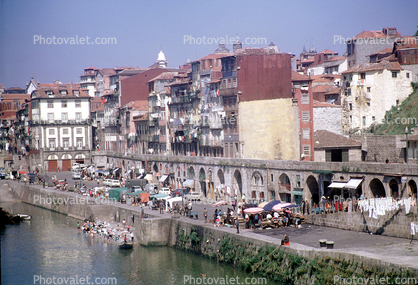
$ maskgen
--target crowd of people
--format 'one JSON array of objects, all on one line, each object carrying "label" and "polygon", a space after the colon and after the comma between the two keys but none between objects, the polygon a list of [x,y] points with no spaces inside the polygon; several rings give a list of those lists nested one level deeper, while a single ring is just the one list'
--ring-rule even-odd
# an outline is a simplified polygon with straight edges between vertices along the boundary
[{"label": "crowd of people", "polygon": [[107,241],[113,241],[117,242],[124,241],[134,242],[134,235],[129,226],[126,225],[126,221],[124,219],[121,226],[119,224],[114,228],[112,228],[109,223],[98,221],[97,223],[92,221],[86,221],[81,227],[79,221],[77,224],[77,228],[84,233],[93,236],[101,237]]}]

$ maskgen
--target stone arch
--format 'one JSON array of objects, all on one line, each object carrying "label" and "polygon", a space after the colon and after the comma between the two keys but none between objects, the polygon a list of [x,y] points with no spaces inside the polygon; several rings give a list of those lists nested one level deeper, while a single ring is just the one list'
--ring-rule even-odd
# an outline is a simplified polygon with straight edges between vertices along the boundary
[{"label": "stone arch", "polygon": [[165,164],[164,169],[164,174],[169,174],[170,173],[169,164]]},{"label": "stone arch", "polygon": [[204,169],[202,166],[199,171],[199,180],[201,187],[202,195],[203,193],[204,197],[207,197],[207,190],[206,183],[207,185],[206,178],[206,174]]},{"label": "stone arch", "polygon": [[61,159],[72,159],[72,155],[70,154],[63,154],[61,157]]},{"label": "stone arch", "polygon": [[58,160],[58,156],[54,154],[52,154],[48,156],[47,159],[48,160]]},{"label": "stone arch", "polygon": [[219,169],[217,172],[217,174],[220,184],[225,184],[225,179],[224,174],[222,170],[223,169]]},{"label": "stone arch", "polygon": [[382,183],[378,178],[374,178],[369,184],[370,191],[372,192],[374,198],[377,198],[386,197],[386,192],[384,187]]},{"label": "stone arch", "polygon": [[408,198],[410,194],[413,198],[417,198],[417,185],[415,181],[413,180],[409,180],[408,183]]},{"label": "stone arch", "polygon": [[242,178],[241,174],[239,170],[235,170],[235,171],[233,175],[233,184],[234,194],[241,198],[243,193],[242,190]]},{"label": "stone arch", "polygon": [[155,173],[159,172],[158,165],[156,162],[153,166],[153,170]]},{"label": "stone arch", "polygon": [[318,183],[315,177],[311,175],[307,178],[306,182],[307,188],[308,186],[310,196],[311,204],[313,205],[314,203],[318,204],[319,202],[319,188]]},{"label": "stone arch", "polygon": [[254,172],[253,172],[251,180],[251,185],[254,186],[263,186],[264,184],[263,178],[260,172],[256,171]]},{"label": "stone arch", "polygon": [[391,192],[390,194],[392,198],[397,199],[399,196],[399,185],[396,179],[394,178],[392,178],[389,182],[389,187]]},{"label": "stone arch", "polygon": [[193,167],[194,166],[190,166],[188,169],[187,173],[187,177],[191,179],[194,178],[195,178],[195,171]]}]

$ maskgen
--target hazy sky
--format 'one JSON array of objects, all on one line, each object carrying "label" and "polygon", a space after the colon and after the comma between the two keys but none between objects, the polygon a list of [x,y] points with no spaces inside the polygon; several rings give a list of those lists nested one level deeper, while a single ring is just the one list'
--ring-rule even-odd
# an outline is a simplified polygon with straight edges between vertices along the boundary
[{"label": "hazy sky", "polygon": [[[266,46],[273,41],[282,52],[301,53],[304,44],[308,49],[312,43],[318,52],[326,48],[338,52],[341,56],[345,51],[345,44],[335,43],[333,39],[350,38],[364,30],[380,30],[384,27],[396,27],[402,35],[412,35],[417,29],[418,22],[416,15],[418,4],[417,0],[379,1],[330,1],[296,0],[248,1],[216,0],[204,1],[102,1],[89,0],[53,1],[31,0],[27,1],[13,0],[0,0],[0,82],[7,87],[24,87],[33,74],[35,80],[45,83],[58,79],[64,82],[77,82],[85,67],[94,66],[99,68],[132,66],[148,67],[154,63],[160,50],[165,53],[169,67],[177,67],[188,59],[193,60],[214,52],[218,45],[214,42],[239,36],[242,42],[248,38],[249,43],[243,45],[255,47]],[[90,44],[70,44],[72,38],[89,38]],[[110,41],[116,38],[116,44],[96,44],[96,40],[106,42]],[[46,44],[54,39],[57,44]],[[232,44],[227,44],[228,48],[232,50]]]}]

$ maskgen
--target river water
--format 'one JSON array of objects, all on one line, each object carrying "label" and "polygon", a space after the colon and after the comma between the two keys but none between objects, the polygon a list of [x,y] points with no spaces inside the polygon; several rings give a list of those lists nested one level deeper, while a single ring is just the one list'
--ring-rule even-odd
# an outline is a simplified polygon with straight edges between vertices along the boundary
[{"label": "river water", "polygon": [[76,229],[77,220],[61,214],[23,203],[0,203],[1,207],[14,213],[32,214],[32,220],[18,225],[7,226],[6,230],[1,231],[1,284],[128,284],[221,284],[214,283],[234,279],[242,284],[264,284],[248,279],[246,273],[229,265],[221,264],[207,258],[168,247],[144,247],[137,245],[131,250],[119,250],[117,244],[104,242],[101,237],[92,237],[84,234]]}]

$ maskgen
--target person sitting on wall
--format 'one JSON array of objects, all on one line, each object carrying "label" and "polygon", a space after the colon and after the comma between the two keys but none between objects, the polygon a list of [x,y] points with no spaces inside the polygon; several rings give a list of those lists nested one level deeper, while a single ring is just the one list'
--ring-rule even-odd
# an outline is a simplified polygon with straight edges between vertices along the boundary
[{"label": "person sitting on wall", "polygon": [[284,245],[290,245],[290,241],[288,236],[285,234],[283,234],[283,239],[282,237],[281,244]]}]

